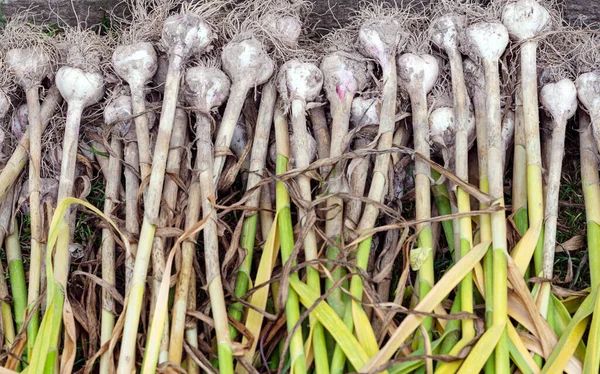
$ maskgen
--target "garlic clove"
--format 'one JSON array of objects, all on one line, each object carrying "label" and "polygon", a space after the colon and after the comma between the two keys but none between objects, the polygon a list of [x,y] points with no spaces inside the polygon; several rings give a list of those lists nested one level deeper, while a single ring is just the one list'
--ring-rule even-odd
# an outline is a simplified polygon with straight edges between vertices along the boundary
[{"label": "garlic clove", "polygon": [[472,60],[466,57],[463,61],[463,69],[465,77],[465,82],[468,88],[469,93],[472,98],[479,96],[485,95],[485,80],[483,71],[480,65],[477,64]]},{"label": "garlic clove", "polygon": [[431,112],[429,116],[429,120],[430,138],[436,147],[437,151],[441,151],[445,148],[450,148],[454,143],[454,136],[456,129],[455,127],[454,112],[453,108],[449,107],[440,107]]},{"label": "garlic clove", "polygon": [[243,155],[248,143],[248,137],[245,125],[244,123],[238,122],[235,128],[230,147],[231,150],[237,158],[239,160]]}]

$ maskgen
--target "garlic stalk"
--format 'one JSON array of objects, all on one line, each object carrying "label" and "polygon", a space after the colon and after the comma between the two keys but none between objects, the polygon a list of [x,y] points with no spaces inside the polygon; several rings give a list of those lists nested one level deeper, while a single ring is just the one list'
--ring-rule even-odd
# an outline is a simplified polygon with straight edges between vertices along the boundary
[{"label": "garlic stalk", "polygon": [[145,42],[140,42],[132,44],[117,46],[112,56],[112,63],[116,73],[129,84],[133,111],[136,115],[134,119],[139,155],[141,175],[142,181],[149,177],[152,164],[150,155],[151,151],[148,117],[146,113],[145,87],[147,83],[155,74],[158,66],[157,55],[152,44]]},{"label": "garlic stalk", "polygon": [[[523,121],[525,132],[527,159],[528,214],[531,228],[542,228],[544,216],[543,210],[544,206],[543,198],[542,165],[539,129],[539,107],[538,100],[536,52],[538,44],[536,36],[547,29],[550,23],[550,13],[535,0],[520,0],[509,4],[503,8],[502,21],[512,38],[521,42],[520,48],[521,56],[520,63],[521,69],[520,74],[521,78],[523,113]],[[539,275],[542,271],[543,241],[541,234],[535,251],[534,260],[535,275]]]},{"label": "garlic stalk", "polygon": [[[340,157],[345,151],[345,138],[348,132],[352,103],[356,93],[362,91],[366,85],[368,77],[367,64],[362,56],[355,53],[341,52],[334,52],[325,56],[320,65],[324,78],[324,88],[329,102],[332,119],[331,130],[331,139],[329,157]],[[327,201],[325,229],[325,233],[330,240],[337,245],[343,246],[344,202],[336,193],[342,192],[344,174],[338,165],[330,172],[327,185],[330,196]],[[343,316],[345,299],[341,287],[332,291],[327,301],[339,315]],[[332,270],[332,279],[326,278],[326,291],[345,274],[342,268],[329,265]],[[340,250],[335,246],[329,245],[327,249],[327,258],[334,261],[338,258]]]},{"label": "garlic stalk", "polygon": [[[252,150],[250,155],[249,172],[246,185],[247,192],[254,189],[261,180],[266,166],[266,161],[269,150],[269,140],[273,119],[274,108],[277,96],[277,92],[274,80],[269,80],[263,87],[261,99],[254,135]],[[238,272],[235,289],[237,298],[245,295],[250,284],[251,275],[250,274],[254,252],[255,239],[257,222],[259,217],[258,213],[254,213],[244,219],[244,226],[241,241],[242,247],[247,251],[246,256]],[[254,191],[246,203],[247,207],[259,208],[259,205],[262,187]],[[229,311],[230,315],[238,321],[242,319],[243,311],[243,307],[241,303],[234,303]],[[239,333],[232,327],[230,328],[232,339]]]},{"label": "garlic stalk", "polygon": [[[274,63],[266,53],[261,42],[252,37],[239,40],[233,40],[223,47],[221,57],[223,70],[230,78],[232,83],[230,93],[230,97],[227,103],[224,114],[215,139],[215,149],[218,153],[221,148],[229,148],[244,101],[249,90],[266,82],[274,72]],[[216,156],[214,162],[213,178],[215,187],[217,186],[225,161],[225,156]]]},{"label": "garlic stalk", "polygon": [[[25,90],[28,112],[28,127],[30,134],[29,159],[30,222],[31,234],[31,257],[37,262],[31,262],[36,269],[42,263],[36,260],[41,259],[42,247],[42,220],[40,191],[41,187],[40,182],[42,147],[41,141],[43,129],[39,96],[41,81],[50,73],[51,66],[50,57],[42,49],[30,48],[15,48],[6,52],[6,63],[13,73],[18,83]],[[29,346],[30,353],[36,337],[37,317],[28,331],[30,335]],[[36,298],[38,293],[33,290]],[[38,283],[35,277],[32,281]],[[38,274],[35,269],[34,275]]]},{"label": "garlic stalk", "polygon": [[[487,134],[485,79],[482,67],[469,58],[463,59],[463,69],[474,109],[476,129],[479,189],[487,194],[489,190],[488,155]],[[483,265],[485,278],[484,285],[486,300],[485,299],[486,307],[485,313],[486,317],[486,327],[491,328],[493,321],[493,251],[488,250],[485,256]],[[492,242],[492,233],[491,218],[489,214],[479,216],[479,242]],[[483,204],[479,204],[480,210],[487,207]],[[491,367],[492,363],[486,364],[486,368]]]},{"label": "garlic stalk", "polygon": [[[133,125],[125,135],[124,155],[125,203],[125,227],[127,231],[133,235],[139,235],[140,226],[139,217],[139,212],[138,193],[140,184],[139,175],[139,151],[135,129]],[[125,286],[126,294],[130,292],[135,260],[134,260],[137,250],[137,243],[130,243],[129,250],[125,254]]]},{"label": "garlic stalk", "polygon": [[[459,35],[465,27],[465,19],[455,14],[446,14],[432,21],[435,32],[432,35],[432,41],[446,52],[450,63],[455,130],[456,128],[454,143],[455,147],[454,156],[454,161],[456,176],[464,181],[468,181],[469,117],[469,103],[463,68],[462,56],[459,50]],[[460,258],[464,257],[471,249],[473,245],[471,218],[467,216],[458,219]],[[473,284],[472,275],[468,274],[460,284],[461,310],[468,312],[473,312]],[[456,193],[457,197],[457,208],[459,213],[470,213],[470,195],[463,189],[458,187]],[[465,318],[462,322],[462,340],[471,340],[475,335],[473,320]]]},{"label": "garlic stalk", "polygon": [[[368,198],[378,203],[382,202],[388,183],[388,173],[391,157],[387,152],[392,146],[395,127],[397,80],[395,55],[401,44],[406,42],[399,22],[393,17],[387,15],[382,17],[365,21],[360,28],[358,36],[358,41],[364,53],[375,60],[381,68],[383,86],[377,149],[383,152],[376,157]],[[378,206],[368,203],[364,208],[363,213],[357,227],[357,232],[361,233],[374,228],[379,212]],[[369,237],[359,244],[356,256],[356,265],[366,270],[370,254],[372,237]],[[335,348],[330,371],[334,374],[344,372],[345,356],[338,343]],[[363,288],[362,278],[356,276],[351,279],[350,290],[351,294],[359,300],[362,300]],[[348,301],[344,309],[344,321],[348,327],[353,327],[352,307],[360,308],[361,306],[354,301]],[[356,328],[364,329],[368,326],[357,326]]]},{"label": "garlic stalk", "polygon": [[[470,25],[466,30],[465,45],[482,60],[485,80],[486,106],[486,128],[489,180],[489,192],[500,206],[504,206],[503,158],[503,148],[501,133],[501,116],[500,83],[498,63],[508,43],[508,30],[500,23],[493,23],[481,22]],[[507,274],[507,258],[506,219],[504,209],[491,214],[492,239],[493,281],[493,311],[492,318],[494,326],[505,326],[507,322],[507,291],[508,287]],[[507,373],[509,369],[508,342],[506,330],[504,330],[496,347],[495,354],[495,367],[497,373]]]},{"label": "garlic stalk", "polygon": [[[187,113],[183,110],[178,108],[176,110],[167,159],[166,170],[176,177],[180,175],[181,163],[181,156],[185,142],[188,123],[188,118]],[[151,311],[158,301],[157,296],[164,273],[166,263],[165,252],[167,248],[166,238],[159,237],[155,237],[152,246],[152,267],[153,277]],[[164,181],[162,196],[162,206],[160,211],[159,222],[159,227],[166,227],[173,224],[170,219],[177,210],[177,200],[179,187],[176,180],[171,176]],[[161,340],[159,356],[159,364],[167,361],[170,353],[169,344],[169,320],[165,318],[165,323]]]},{"label": "garlic stalk", "polygon": [[[570,118],[574,116],[577,108],[577,91],[574,82],[566,78],[554,83],[549,83],[543,86],[540,92],[540,99],[542,106],[552,115],[552,142],[545,203],[545,216],[544,245],[542,269],[544,278],[551,280],[553,276],[554,256],[556,245],[556,239],[559,195],[561,180],[562,164],[567,123]],[[550,282],[544,282],[541,287],[540,294],[550,293]],[[548,303],[552,302],[551,298],[546,304],[541,306],[542,315],[547,315]]]},{"label": "garlic stalk", "polygon": [[[0,173],[0,202],[3,202],[8,192],[21,174],[29,158],[28,152],[30,143],[30,129],[28,127],[23,134],[18,144],[13,153]],[[42,273],[42,252],[31,251],[30,256],[30,261],[28,285],[28,306],[33,306],[38,300],[40,292]],[[42,132],[44,131],[54,113],[62,99],[57,88],[53,86],[46,95],[45,99],[41,107]],[[32,318],[28,326],[28,349],[31,350],[34,343],[39,323],[37,312]]]},{"label": "garlic stalk", "polygon": [[[56,87],[68,105],[63,141],[60,177],[57,200],[59,204],[65,199],[72,196],[76,175],[76,162],[79,139],[80,123],[84,109],[100,101],[104,94],[104,79],[97,66],[100,57],[90,59],[91,55],[87,55],[88,48],[81,48],[83,44],[87,44],[89,36],[77,31],[67,35],[79,44],[71,46],[67,60],[67,64],[58,70],[55,77]],[[71,207],[67,207],[65,214],[59,221],[58,229],[59,233],[54,256],[54,283],[48,283],[50,301],[48,306],[53,305],[53,313],[47,313],[44,318],[50,327],[51,333],[47,336],[38,335],[34,345],[30,370],[34,372],[40,372],[49,368],[54,368],[58,355],[59,332],[62,326],[62,315],[70,265],[70,255],[69,246],[72,235],[70,222],[72,218]],[[41,349],[48,350],[48,355],[35,353]]]},{"label": "garlic stalk", "polygon": [[[397,61],[398,73],[398,82],[408,93],[411,101],[414,149],[425,158],[430,158],[429,131],[427,101],[427,95],[437,81],[439,70],[437,61],[433,56],[425,54],[421,55],[407,53],[400,56]],[[419,278],[418,285],[420,299],[424,298],[434,285],[433,258],[431,228],[430,222],[426,222],[417,225],[416,230],[419,236],[418,244],[419,248],[413,250],[421,253],[413,252],[422,261],[417,266]],[[415,159],[415,180],[416,220],[427,220],[431,217],[430,166],[425,160]],[[431,318],[426,318],[423,322],[425,329],[429,333],[433,322]]]},{"label": "garlic stalk", "polygon": [[[165,87],[164,98],[149,184],[145,200],[145,211],[137,251],[131,287],[127,305],[117,373],[128,374],[133,370],[135,363],[135,344],[145,288],[145,284],[152,244],[159,217],[160,205],[171,134],[173,126],[181,76],[183,68],[188,58],[193,54],[200,54],[205,51],[212,41],[212,32],[206,23],[197,15],[190,13],[171,16],[165,21],[163,27],[163,41],[168,47],[169,65]],[[158,356],[146,359],[158,360]]]},{"label": "garlic stalk", "polygon": [[[121,184],[121,161],[123,157],[122,143],[120,138],[129,125],[127,121],[116,123],[131,115],[131,97],[120,95],[107,105],[104,111],[104,118],[105,124],[117,124],[111,135],[109,158],[105,191],[104,214],[110,217],[119,201],[119,188]],[[110,228],[104,228],[102,232],[102,278],[108,285],[116,286],[116,274],[115,253],[116,243]],[[104,344],[109,341],[113,333],[116,312],[113,298],[107,290],[103,288],[102,297],[102,303],[100,344]],[[100,367],[100,373],[109,373],[113,365],[110,352],[106,352],[101,356]]]},{"label": "garlic stalk", "polygon": [[[303,169],[309,166],[310,160],[307,152],[309,141],[305,110],[307,103],[315,100],[320,93],[323,83],[323,73],[316,65],[295,60],[290,60],[281,67],[278,74],[278,91],[285,105],[291,106],[291,120],[295,140],[292,144],[296,149],[296,168]],[[323,326],[317,321],[315,316],[309,316],[313,331],[313,342],[316,370],[320,372],[327,371],[329,367],[327,349],[325,345],[325,335]],[[308,231],[304,240],[304,249],[306,260],[310,261],[318,259],[318,251],[315,231],[307,225],[307,221],[310,217],[310,212],[300,207],[299,218],[303,228]],[[309,177],[304,174],[299,174],[297,179],[302,199],[309,203],[312,201],[312,191]],[[307,285],[320,294],[320,273],[316,266],[308,266],[307,271]]]},{"label": "garlic stalk", "polygon": [[[212,125],[210,113],[218,108],[228,97],[231,82],[221,69],[199,66],[187,69],[184,79],[183,93],[185,100],[196,108],[196,126],[197,151],[191,185],[189,189],[189,203],[186,214],[186,229],[190,228],[199,220],[201,208],[206,197],[211,195],[210,191],[203,191],[199,173],[212,172],[209,162],[212,157],[211,129]],[[193,273],[193,264],[195,249],[195,236],[182,243],[182,264],[177,284],[172,313],[172,322],[169,349],[169,361],[177,364],[181,363],[183,352],[183,337],[185,329],[186,312],[189,301],[190,278]],[[208,247],[209,243],[218,243],[216,238],[209,238],[205,243],[205,253],[207,265],[207,279],[220,277],[220,269],[218,265],[218,248]],[[228,331],[227,316],[225,310],[213,309],[213,320],[220,322],[226,320],[216,326],[219,342],[224,339],[221,324]],[[211,304],[220,305],[221,300],[215,300],[211,292]],[[217,249],[215,265],[215,254],[207,251]],[[205,238],[209,233],[206,227],[204,232]],[[204,210],[205,216],[209,212]],[[209,263],[213,268],[209,269]]]},{"label": "garlic stalk", "polygon": [[[375,98],[366,99],[361,97],[355,97],[352,103],[350,123],[354,128],[358,128],[368,125],[379,125],[380,101]],[[368,177],[368,172],[370,161],[370,157],[358,157],[351,160],[347,168],[350,193],[359,197],[363,197]],[[346,202],[344,212],[344,227],[356,230],[362,211],[363,201],[354,198]],[[365,147],[368,143],[367,139],[359,138],[354,141],[355,150]],[[348,236],[345,240],[352,239]]]}]

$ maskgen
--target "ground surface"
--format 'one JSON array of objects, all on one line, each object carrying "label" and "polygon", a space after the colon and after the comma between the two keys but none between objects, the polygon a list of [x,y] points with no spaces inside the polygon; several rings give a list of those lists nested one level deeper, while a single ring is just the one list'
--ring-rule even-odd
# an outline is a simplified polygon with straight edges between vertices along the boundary
[{"label": "ground surface", "polygon": [[[79,22],[87,19],[89,23],[99,23],[107,9],[111,9],[116,4],[122,2],[118,0],[0,0],[3,14],[8,15],[20,8],[31,6],[36,6],[45,11],[48,16],[54,20],[60,18],[72,24],[78,23],[74,14],[79,14]],[[319,27],[326,29],[334,27],[345,22],[353,9],[357,8],[361,0],[313,0],[315,13],[320,15]],[[571,21],[581,16],[585,17],[588,22],[600,22],[600,0],[563,0],[566,18]],[[398,4],[403,0],[397,0]],[[383,0],[390,2],[394,0]]]}]

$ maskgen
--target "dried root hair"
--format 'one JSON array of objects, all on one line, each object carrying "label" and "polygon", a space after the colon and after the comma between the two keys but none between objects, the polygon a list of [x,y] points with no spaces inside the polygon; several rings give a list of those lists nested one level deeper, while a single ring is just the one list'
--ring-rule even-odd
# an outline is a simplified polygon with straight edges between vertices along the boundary
[{"label": "dried root hair", "polygon": [[[32,49],[46,55],[51,64],[55,64],[60,60],[60,56],[56,41],[50,34],[45,26],[42,26],[38,20],[39,16],[29,10],[26,10],[21,12],[17,12],[8,19],[8,21],[1,30],[0,34],[2,37],[0,41],[0,47],[5,51],[15,48]],[[0,55],[0,90],[13,99],[18,88],[13,73],[6,65],[5,58],[5,52]],[[49,70],[54,71],[56,66],[52,66]]]},{"label": "dried root hair", "polygon": [[357,39],[357,28],[344,27],[342,28],[335,29],[323,36],[320,43],[316,47],[318,53],[324,56],[330,53],[339,51],[346,52],[353,52],[357,51],[356,41]]},{"label": "dried root hair", "polygon": [[504,7],[508,2],[505,0],[492,0],[488,2],[485,5],[472,0],[469,0],[466,4],[464,11],[467,18],[467,25],[474,23],[481,22],[501,22],[501,18]]},{"label": "dried root hair", "polygon": [[76,27],[69,27],[59,36],[58,43],[62,58],[61,59],[62,64],[78,68],[88,72],[98,72],[103,74],[108,81],[112,80],[117,81],[113,72],[111,58],[115,43],[115,38],[108,36],[102,36],[91,30],[78,26]]},{"label": "dried root hair", "polygon": [[577,30],[569,26],[566,26],[546,36],[540,44],[538,48],[538,66],[542,73],[538,77],[540,85],[557,81],[564,78],[568,78],[572,80],[576,79],[579,67],[587,64],[580,60],[586,53],[584,48],[593,46],[587,45],[589,34],[582,30]]},{"label": "dried root hair", "polygon": [[213,49],[206,53],[196,59],[190,63],[190,67],[196,66],[200,66],[221,69],[222,62],[221,59],[221,50]]},{"label": "dried root hair", "polygon": [[[404,46],[411,37],[412,31],[419,27],[419,23],[424,21],[422,12],[419,8],[419,2],[412,1],[400,7],[396,4],[391,4],[382,0],[370,1],[364,0],[359,3],[358,9],[351,15],[350,22],[347,28],[356,35],[364,23],[371,20],[395,20],[399,23],[401,33],[399,47]],[[402,49],[397,51],[398,53],[402,52]]]},{"label": "dried root hair", "polygon": [[[557,81],[563,78],[575,79],[576,75],[576,61],[578,58],[577,54],[580,49],[581,39],[579,35],[582,31],[570,25],[564,19],[564,13],[563,6],[558,0],[538,0],[538,3],[544,7],[548,12],[550,16],[550,21],[547,29],[535,38],[538,42],[537,64],[541,73],[538,78],[540,85]],[[511,43],[508,48],[506,54],[510,55],[511,59],[518,61],[519,59],[520,43]]]},{"label": "dried root hair", "polygon": [[5,53],[0,53],[0,92],[6,95],[10,99],[16,99],[16,92],[18,87],[15,80],[14,76],[6,64],[5,57]]},{"label": "dried root hair", "polygon": [[350,29],[354,28],[357,32],[365,21],[377,19],[388,20],[396,19],[403,28],[411,28],[417,19],[415,9],[418,3],[417,1],[412,1],[400,7],[396,4],[392,4],[381,0],[372,1],[368,0],[362,0],[359,4],[358,9],[351,15],[349,27]]},{"label": "dried root hair", "polygon": [[[222,28],[222,34],[225,40],[230,41],[242,40],[250,36],[255,37],[262,41],[272,58],[280,64],[288,60],[293,59],[316,61],[317,59],[315,42],[310,39],[306,29],[306,24],[302,21],[307,19],[312,9],[312,2],[305,0],[246,0],[235,5],[232,11],[225,17]],[[299,39],[291,39],[284,33],[280,32],[274,24],[277,20],[289,17],[295,19],[300,27]]]},{"label": "dried root hair", "polygon": [[403,49],[402,53],[412,53],[420,55],[423,54],[432,54],[432,46],[429,37],[429,33],[424,24],[419,24],[418,28],[412,29],[410,33],[406,44]]},{"label": "dried root hair", "polygon": [[60,175],[62,152],[63,137],[66,118],[66,103],[63,103],[56,114],[51,118],[45,131],[43,132],[41,141],[42,145],[41,170],[40,173],[41,178],[56,178]]},{"label": "dried root hair", "polygon": [[25,10],[14,14],[10,17],[2,29],[1,35],[0,46],[5,50],[9,50],[15,48],[29,48],[41,51],[39,52],[48,55],[49,60],[53,62],[57,60],[59,53],[54,38],[51,37],[51,32],[41,23],[40,16],[29,10]]},{"label": "dried root hair", "polygon": [[576,30],[571,37],[567,39],[568,43],[567,50],[574,66],[575,74],[578,75],[588,72],[600,70],[600,34],[596,31],[597,28],[591,30],[589,26],[580,30]]},{"label": "dried root hair", "polygon": [[501,91],[500,89],[501,100],[505,113],[509,108],[514,110],[515,104],[515,98],[517,94],[517,90],[520,85],[520,60],[518,56],[518,51],[510,48],[504,53],[500,62],[500,76]]},{"label": "dried root hair", "polygon": [[481,6],[480,3],[473,0],[437,0],[439,1],[431,2],[426,9],[427,14],[430,19],[434,19],[444,15],[451,14],[455,14],[467,18],[471,15],[473,15],[478,11]]},{"label": "dried root hair", "polygon": [[180,0],[126,0],[116,5],[111,11],[111,17],[119,29],[117,38],[117,42],[122,45],[144,42],[158,43],[161,39],[163,24],[165,20],[170,14],[176,10],[180,3]]},{"label": "dried root hair", "polygon": [[0,166],[3,166],[8,160],[16,147],[17,147],[18,141],[13,133],[12,129],[13,117],[17,115],[17,110],[11,110],[2,118],[0,118]]},{"label": "dried root hair", "polygon": [[223,28],[223,23],[226,22],[226,17],[232,10],[234,0],[195,0],[197,1],[183,3],[179,10],[181,14],[191,13],[199,16],[212,28],[216,35],[221,33],[218,32]]},{"label": "dried root hair", "polygon": [[407,42],[401,52],[405,53],[424,54],[432,54],[432,48],[430,40],[429,29],[430,19],[426,8],[416,6],[412,6],[407,9],[410,13],[410,24]]},{"label": "dried root hair", "polygon": [[15,111],[15,104],[20,98],[18,92],[18,86],[15,81],[14,77],[6,65],[5,58],[5,53],[0,53],[0,95],[5,95],[10,104],[7,112],[4,117],[0,117],[0,163],[5,163],[16,146],[17,142],[12,133],[11,127],[12,121],[12,116]]},{"label": "dried root hair", "polygon": [[151,0],[163,3],[168,3],[170,11],[165,14],[160,13],[162,17],[159,28],[159,32],[160,36],[154,47],[166,54],[170,46],[165,44],[162,38],[162,30],[165,19],[174,14],[193,14],[198,16],[210,27],[213,32],[213,41],[208,50],[219,49],[224,45],[224,39],[220,37],[218,30],[220,30],[225,19],[226,14],[231,10],[231,5],[233,0],[199,0],[192,3],[188,2],[177,5],[177,0]]}]

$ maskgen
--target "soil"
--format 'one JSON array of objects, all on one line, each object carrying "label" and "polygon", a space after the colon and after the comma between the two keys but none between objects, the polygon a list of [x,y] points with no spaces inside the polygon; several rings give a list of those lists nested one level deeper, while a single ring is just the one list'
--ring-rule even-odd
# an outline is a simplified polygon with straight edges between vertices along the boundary
[{"label": "soil", "polygon": [[[121,0],[3,0],[2,5],[2,15],[8,16],[18,9],[32,6],[43,12],[44,16],[48,18],[48,22],[55,22],[59,19],[71,24],[86,21],[89,26],[101,22],[106,17],[107,9],[111,9],[114,5],[121,2]],[[323,30],[328,30],[346,22],[352,11],[358,7],[360,0],[313,0],[315,4],[314,11],[321,17],[317,27]],[[563,0],[566,19],[571,22],[582,17],[586,22],[600,22],[600,0]],[[398,4],[404,0],[396,0]],[[73,14],[77,13],[78,18]],[[384,0],[392,2],[394,0]]]}]

